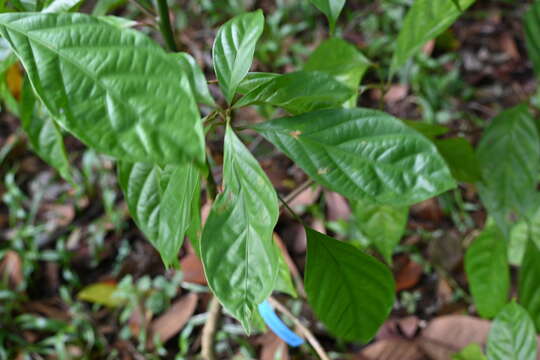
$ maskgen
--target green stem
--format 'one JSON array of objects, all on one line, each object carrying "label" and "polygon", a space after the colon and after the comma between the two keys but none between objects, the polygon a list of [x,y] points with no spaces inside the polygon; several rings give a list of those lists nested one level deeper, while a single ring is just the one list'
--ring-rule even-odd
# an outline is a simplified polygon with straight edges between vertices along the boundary
[{"label": "green stem", "polygon": [[163,37],[167,46],[171,51],[176,52],[177,48],[176,43],[174,39],[174,33],[170,22],[169,13],[167,2],[167,0],[157,0],[157,8],[159,16],[159,27]]}]

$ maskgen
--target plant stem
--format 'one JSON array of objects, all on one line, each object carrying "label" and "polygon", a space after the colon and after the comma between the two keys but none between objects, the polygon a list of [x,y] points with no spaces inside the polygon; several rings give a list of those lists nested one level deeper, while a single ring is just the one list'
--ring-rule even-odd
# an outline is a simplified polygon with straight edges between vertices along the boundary
[{"label": "plant stem", "polygon": [[167,46],[171,51],[176,52],[177,48],[176,43],[174,39],[174,33],[170,21],[169,12],[167,2],[167,0],[157,0],[157,8],[159,16],[159,27],[163,37]]},{"label": "plant stem", "polygon": [[270,297],[269,301],[277,310],[281,312],[292,320],[298,329],[304,336],[313,348],[319,357],[323,360],[330,360],[330,358],[318,341],[308,328],[303,325],[301,321],[297,318],[282,304],[272,297]]},{"label": "plant stem", "polygon": [[204,360],[215,360],[216,358],[214,350],[214,338],[217,327],[217,323],[219,318],[221,306],[219,302],[215,296],[213,296],[210,302],[208,312],[208,318],[203,328],[202,333],[202,346],[201,355]]},{"label": "plant stem", "polygon": [[295,189],[284,197],[283,201],[288,204],[292,201],[307,189],[312,185],[315,183],[312,179],[308,179]]}]

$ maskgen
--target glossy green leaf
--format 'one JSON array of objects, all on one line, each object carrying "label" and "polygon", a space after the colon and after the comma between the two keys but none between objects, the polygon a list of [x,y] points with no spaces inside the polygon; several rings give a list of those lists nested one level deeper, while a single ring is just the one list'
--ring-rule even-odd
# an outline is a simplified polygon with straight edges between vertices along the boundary
[{"label": "glossy green leaf", "polygon": [[528,11],[524,14],[523,26],[528,54],[533,64],[535,72],[537,77],[540,77],[540,1],[536,0],[531,5]]},{"label": "glossy green leaf", "polygon": [[458,353],[452,355],[452,360],[487,360],[486,356],[483,354],[482,349],[478,344],[474,343],[470,344],[464,348]]},{"label": "glossy green leaf", "polygon": [[335,79],[330,75],[322,72],[314,71],[298,71],[278,76],[264,83],[248,93],[235,103],[234,108],[255,104],[268,104],[281,107],[293,114],[298,114],[324,108],[337,107],[353,95],[353,90]]},{"label": "glossy green leaf", "polygon": [[195,102],[191,93],[187,77],[182,75],[182,67],[150,39],[141,33],[127,29],[122,29],[87,15],[70,13],[60,14],[9,13],[0,15],[0,30],[25,67],[35,92],[53,116],[62,126],[88,145],[101,152],[132,162],[178,163],[187,157],[202,162],[204,158],[204,146],[202,126]]},{"label": "glossy green leaf", "polygon": [[402,206],[412,204],[437,195],[455,186],[449,170],[431,142],[393,117],[380,111],[359,108],[323,110],[294,117],[278,119],[255,125],[254,128],[292,159],[317,182],[349,198],[370,200],[380,204],[386,204]]},{"label": "glossy green leaf", "polygon": [[248,72],[252,64],[256,44],[264,29],[264,16],[261,10],[253,12],[242,14],[235,17],[222,25],[217,34],[212,51],[213,55],[214,69],[221,89],[228,103],[231,103],[239,85]]},{"label": "glossy green leaf", "polygon": [[203,104],[211,106],[216,106],[215,102],[209,91],[207,84],[207,81],[202,70],[198,65],[193,57],[187,53],[176,53],[171,55],[179,62],[182,67],[183,73],[187,75],[191,86],[191,88],[197,102]]},{"label": "glossy green leaf", "polygon": [[480,235],[475,239],[467,250],[465,258],[465,267],[470,289],[478,312],[482,317],[491,318],[495,316],[508,301],[508,294],[510,286],[510,276],[507,258],[507,248],[505,239],[502,233],[495,224],[489,223],[484,229]]},{"label": "glossy green leaf", "polygon": [[81,0],[53,0],[49,5],[42,10],[42,13],[52,13],[67,12],[73,8],[77,5],[83,1]]},{"label": "glossy green leaf", "polygon": [[320,44],[310,56],[304,66],[304,70],[313,71],[319,71],[327,73],[350,88],[355,93],[345,103],[345,107],[355,107],[357,101],[359,84],[365,72],[371,64],[356,47],[341,39],[337,38],[331,38]]},{"label": "glossy green leaf", "polygon": [[525,104],[504,111],[495,117],[485,131],[477,149],[477,155],[483,177],[483,182],[478,184],[480,196],[489,213],[495,220],[506,235],[508,233],[510,224],[520,217],[525,215],[530,211],[531,201],[536,195],[537,176],[540,171],[540,138],[534,121]]},{"label": "glossy green leaf", "polygon": [[444,158],[450,169],[454,178],[459,181],[463,182],[472,183],[480,181],[482,177],[479,163],[474,150],[470,143],[466,139],[458,137],[439,140],[435,140],[434,142],[440,154]]},{"label": "glossy green leaf", "polygon": [[192,219],[192,201],[198,195],[199,185],[199,172],[195,165],[186,163],[178,166],[169,166],[163,171],[159,166],[145,163],[137,163],[119,162],[118,167],[118,178],[131,214],[137,225],[160,254],[166,266],[176,265],[178,260],[178,253],[183,243],[185,233]]},{"label": "glossy green leaf", "polygon": [[334,239],[306,227],[307,241],[307,258],[305,278],[305,285],[309,303],[317,316],[331,332],[343,339],[360,341],[366,343],[373,337],[380,326],[385,321],[393,306],[395,286],[392,274],[387,267],[372,257],[362,252],[351,245]]},{"label": "glossy green leaf", "polygon": [[450,129],[444,126],[436,124],[432,124],[420,121],[408,120],[402,120],[405,124],[423,135],[431,139],[435,139],[438,135],[443,135],[449,132]]},{"label": "glossy green leaf", "polygon": [[537,343],[534,325],[526,310],[515,302],[512,302],[504,307],[496,317],[493,322],[488,336],[487,347],[488,360],[535,360],[537,352]]},{"label": "glossy green leaf", "polygon": [[[451,26],[462,13],[451,0],[415,0],[407,14],[397,39],[396,47],[392,61],[391,71],[393,72],[405,64],[409,58],[419,51],[424,44],[428,41],[435,38]],[[475,0],[458,0],[463,11],[473,4]]]},{"label": "glossy green leaf", "polygon": [[246,94],[252,91],[256,88],[262,85],[275,78],[280,76],[280,74],[273,73],[259,72],[249,72],[245,77],[240,84],[237,89],[238,93],[242,94]]},{"label": "glossy green leaf", "polygon": [[28,137],[29,142],[36,153],[47,163],[56,169],[63,178],[69,182],[73,182],[69,161],[65,148],[62,135],[54,120],[53,121],[40,104],[38,104],[31,88],[26,78],[22,90],[20,108],[20,114],[21,124]]},{"label": "glossy green leaf", "polygon": [[388,263],[392,263],[392,256],[394,248],[398,245],[401,238],[404,234],[408,217],[408,208],[388,205],[380,205],[371,203],[367,201],[356,200],[351,202],[355,223],[362,236],[368,240],[373,245],[374,245]]},{"label": "glossy green leaf", "polygon": [[540,332],[540,288],[538,285],[540,281],[540,250],[533,240],[529,239],[523,259],[519,274],[518,291],[518,299],[520,303],[528,312],[531,317],[537,332]]},{"label": "glossy green leaf", "polygon": [[312,4],[318,8],[319,10],[325,14],[328,20],[330,28],[330,32],[333,33],[335,29],[335,25],[338,18],[345,4],[346,0],[310,0]]},{"label": "glossy green leaf", "polygon": [[227,126],[224,145],[223,192],[218,195],[213,205],[204,228],[201,240],[201,255],[208,283],[211,289],[226,309],[241,322],[248,333],[252,318],[257,305],[266,300],[274,288],[279,268],[278,252],[272,238],[273,230],[277,222],[279,209],[276,193],[271,183],[257,161],[237,137],[231,128]]}]

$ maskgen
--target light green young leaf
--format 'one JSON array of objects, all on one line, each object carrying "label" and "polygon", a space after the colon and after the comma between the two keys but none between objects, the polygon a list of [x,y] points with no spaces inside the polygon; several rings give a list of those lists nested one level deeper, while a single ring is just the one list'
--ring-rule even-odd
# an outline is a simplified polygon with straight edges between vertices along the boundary
[{"label": "light green young leaf", "polygon": [[530,6],[529,10],[525,13],[523,23],[523,27],[525,34],[525,39],[529,57],[533,64],[535,72],[537,77],[540,77],[540,1],[536,0]]},{"label": "light green young leaf", "polygon": [[481,180],[482,177],[479,163],[474,150],[470,143],[464,138],[458,137],[456,138],[452,138],[437,140],[433,141],[439,152],[448,165],[455,179],[462,182],[473,183]]},{"label": "light green young leaf", "polygon": [[540,171],[540,138],[534,120],[530,114],[526,105],[520,105],[502,112],[494,118],[485,131],[477,149],[477,156],[483,176],[483,182],[478,184],[480,196],[489,213],[495,220],[506,236],[512,223],[531,212],[530,206],[536,203],[530,200],[536,197],[537,176]]},{"label": "light green young leaf", "polygon": [[540,332],[540,288],[538,284],[540,281],[540,250],[533,240],[529,239],[523,259],[519,274],[518,291],[518,299],[520,303],[528,312],[535,326],[537,332]]},{"label": "light green young leaf", "polygon": [[496,317],[492,324],[488,337],[487,346],[487,354],[488,360],[535,360],[537,353],[537,343],[534,325],[526,310],[514,301],[505,306]]},{"label": "light green young leaf", "polygon": [[0,15],[0,32],[20,59],[38,96],[53,116],[62,126],[88,145],[99,151],[130,162],[178,163],[189,157],[202,164],[204,157],[204,145],[202,127],[199,114],[186,76],[182,75],[182,67],[154,42],[141,33],[127,29],[121,29],[88,15],[72,13],[58,14],[9,13]]},{"label": "light green young leaf", "polygon": [[197,64],[195,60],[192,56],[187,53],[177,53],[170,55],[179,61],[182,67],[184,74],[187,74],[191,87],[193,93],[197,102],[211,106],[216,106],[215,102],[209,91],[206,79],[201,69]]},{"label": "light green young leaf", "polygon": [[310,0],[312,4],[318,8],[322,12],[325,14],[328,20],[331,33],[334,33],[335,25],[340,14],[345,4],[346,0]]},{"label": "light green young leaf", "polygon": [[256,88],[262,85],[275,78],[280,76],[280,74],[273,73],[259,72],[249,72],[245,77],[237,88],[237,92],[244,95],[252,91]]},{"label": "light green young leaf", "polygon": [[486,356],[483,354],[482,349],[478,344],[474,343],[472,343],[464,348],[458,353],[452,355],[452,360],[487,360]]},{"label": "light green young leaf", "polygon": [[409,205],[437,195],[455,186],[449,170],[431,142],[390,115],[376,110],[357,108],[359,109],[336,109],[313,112],[294,117],[278,119],[255,125],[255,129],[293,160],[317,182],[351,199],[370,200],[377,203],[401,206]]},{"label": "light green young leaf", "polygon": [[62,135],[54,121],[38,103],[27,79],[25,79],[22,89],[20,107],[20,114],[21,124],[28,137],[28,139],[34,150],[44,161],[56,169],[63,178],[67,181],[73,183],[69,160],[65,148]]},{"label": "light green young leaf", "polygon": [[254,12],[242,14],[235,17],[222,25],[217,34],[212,51],[213,55],[214,69],[221,89],[228,103],[231,104],[238,87],[241,82],[248,72],[252,64],[256,44],[264,29],[264,16],[262,11],[259,10]]},{"label": "light green young leaf", "polygon": [[298,295],[296,288],[292,280],[291,274],[283,255],[281,251],[277,247],[276,251],[278,252],[278,268],[279,268],[274,290],[280,292],[284,293],[296,298]]},{"label": "light green young leaf", "polygon": [[137,163],[119,162],[118,167],[118,180],[122,189],[132,217],[137,225],[161,255],[163,261],[166,266],[177,265],[178,259],[178,253],[183,243],[185,233],[192,219],[192,200],[198,196],[199,184],[199,172],[195,165],[187,163],[176,166],[168,166],[163,171],[159,166],[145,163]]},{"label": "light green young leaf", "polygon": [[523,220],[513,226],[510,232],[510,237],[508,245],[508,255],[509,263],[515,266],[520,266],[527,246],[528,238],[532,239],[539,247],[540,243],[540,208],[539,206],[532,216],[527,221]]},{"label": "light green young leaf", "polygon": [[[455,21],[462,13],[451,0],[415,0],[411,8],[406,15],[404,22],[397,39],[396,47],[392,61],[391,70],[392,73],[405,64],[409,58],[419,51],[426,42],[438,36],[454,23]],[[458,0],[461,8],[464,11],[473,4],[475,0]]]},{"label": "light green young leaf", "polygon": [[237,137],[231,128],[227,126],[224,145],[224,159],[223,180],[224,192],[218,195],[213,205],[204,228],[201,240],[201,255],[209,286],[226,310],[240,321],[248,333],[250,332],[251,320],[258,304],[266,300],[274,288],[279,269],[278,252],[272,238],[273,230],[278,218],[279,208],[274,188],[257,161]]},{"label": "light green young leaf", "polygon": [[331,332],[343,339],[360,341],[366,343],[372,338],[389,314],[394,302],[395,285],[392,274],[386,266],[349,244],[344,243],[306,227],[307,243],[307,258],[305,280],[305,285],[309,303],[317,316]]},{"label": "light green young leaf", "polygon": [[351,202],[353,213],[355,223],[362,234],[383,256],[388,263],[392,263],[392,256],[394,248],[398,245],[401,238],[404,234],[408,216],[408,207],[399,207],[388,205],[380,205],[371,203],[367,201],[356,200]]},{"label": "light green young leaf", "polygon": [[67,12],[73,8],[77,5],[83,1],[81,0],[53,0],[47,7],[42,10],[42,13],[54,13]]},{"label": "light green young leaf", "polygon": [[278,76],[264,83],[242,97],[233,107],[238,108],[253,104],[269,104],[283,108],[293,114],[298,114],[320,109],[338,106],[353,95],[353,91],[348,87],[335,79],[331,76],[325,73],[316,71],[298,71]]},{"label": "light green young leaf", "polygon": [[337,80],[348,86],[355,93],[345,102],[344,106],[350,108],[356,106],[359,85],[362,78],[370,63],[356,47],[341,39],[337,38],[332,38],[323,42],[319,46],[309,57],[304,67],[304,70],[311,71],[321,71],[333,76]]},{"label": "light green young leaf", "polygon": [[480,235],[475,239],[467,250],[465,258],[465,267],[470,289],[478,312],[482,317],[491,318],[495,316],[508,301],[508,294],[510,286],[510,271],[507,259],[507,248],[505,239],[502,233],[496,225],[490,222],[484,229]]}]

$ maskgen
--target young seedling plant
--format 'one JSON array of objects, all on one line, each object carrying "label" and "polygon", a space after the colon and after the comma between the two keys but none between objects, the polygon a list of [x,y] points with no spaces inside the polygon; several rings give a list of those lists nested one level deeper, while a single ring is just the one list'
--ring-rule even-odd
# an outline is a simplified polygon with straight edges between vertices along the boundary
[{"label": "young seedling plant", "polygon": [[[529,220],[528,198],[535,190],[540,154],[537,129],[526,104],[506,111],[496,118],[484,136],[476,155],[467,141],[452,143],[438,141],[427,128],[415,128],[383,111],[357,107],[358,91],[364,72],[372,65],[355,46],[334,35],[320,44],[300,70],[284,74],[250,72],[257,42],[266,27],[262,10],[237,15],[218,28],[211,54],[215,76],[207,79],[191,55],[178,51],[165,0],[158,0],[159,26],[168,51],[143,33],[130,28],[129,20],[67,12],[74,4],[54,0],[40,12],[12,12],[0,14],[0,33],[26,71],[19,114],[33,148],[68,181],[73,181],[61,134],[68,132],[88,146],[117,160],[118,178],[133,220],[160,254],[166,266],[175,266],[185,237],[189,238],[202,262],[210,290],[228,313],[240,321],[247,333],[252,330],[258,306],[276,290],[293,293],[287,267],[272,235],[280,214],[280,198],[259,163],[238,135],[244,130],[260,134],[295,163],[314,182],[340,194],[363,209],[390,214],[381,230],[406,220],[408,207],[457,187],[456,181],[476,183],[490,215],[498,221],[489,224],[467,256],[467,270],[480,313],[487,317],[494,317],[507,302],[507,278],[477,283],[478,272],[502,268],[501,277],[507,270],[506,241],[509,213]],[[371,340],[392,309],[396,290],[389,266],[353,246],[306,227],[307,245],[305,288],[310,307],[331,333],[342,339],[366,343]],[[426,43],[446,30],[475,0],[415,0],[404,21],[388,73],[394,76]],[[237,109],[254,105],[266,105],[281,109],[281,117],[239,128],[233,118]],[[533,301],[535,324],[540,324],[537,290],[531,289],[527,279],[538,273],[538,263],[528,258],[540,254],[533,241],[522,262],[535,269],[522,274],[526,289],[519,292],[525,307]],[[224,127],[222,182],[219,187],[214,178],[213,160],[206,147],[206,137]],[[512,176],[519,185],[511,195],[496,172],[501,164],[517,158],[528,158]],[[345,0],[311,0],[327,17],[332,35]],[[397,239],[374,244],[388,264]],[[203,228],[200,216],[202,190],[213,205]],[[225,101],[220,105],[212,96],[206,83],[216,81]],[[476,251],[496,253],[488,258],[476,255]],[[459,162],[471,160],[471,168]],[[508,311],[522,311],[513,305]],[[466,155],[456,159],[455,152]],[[497,152],[497,164],[491,162]]]}]

